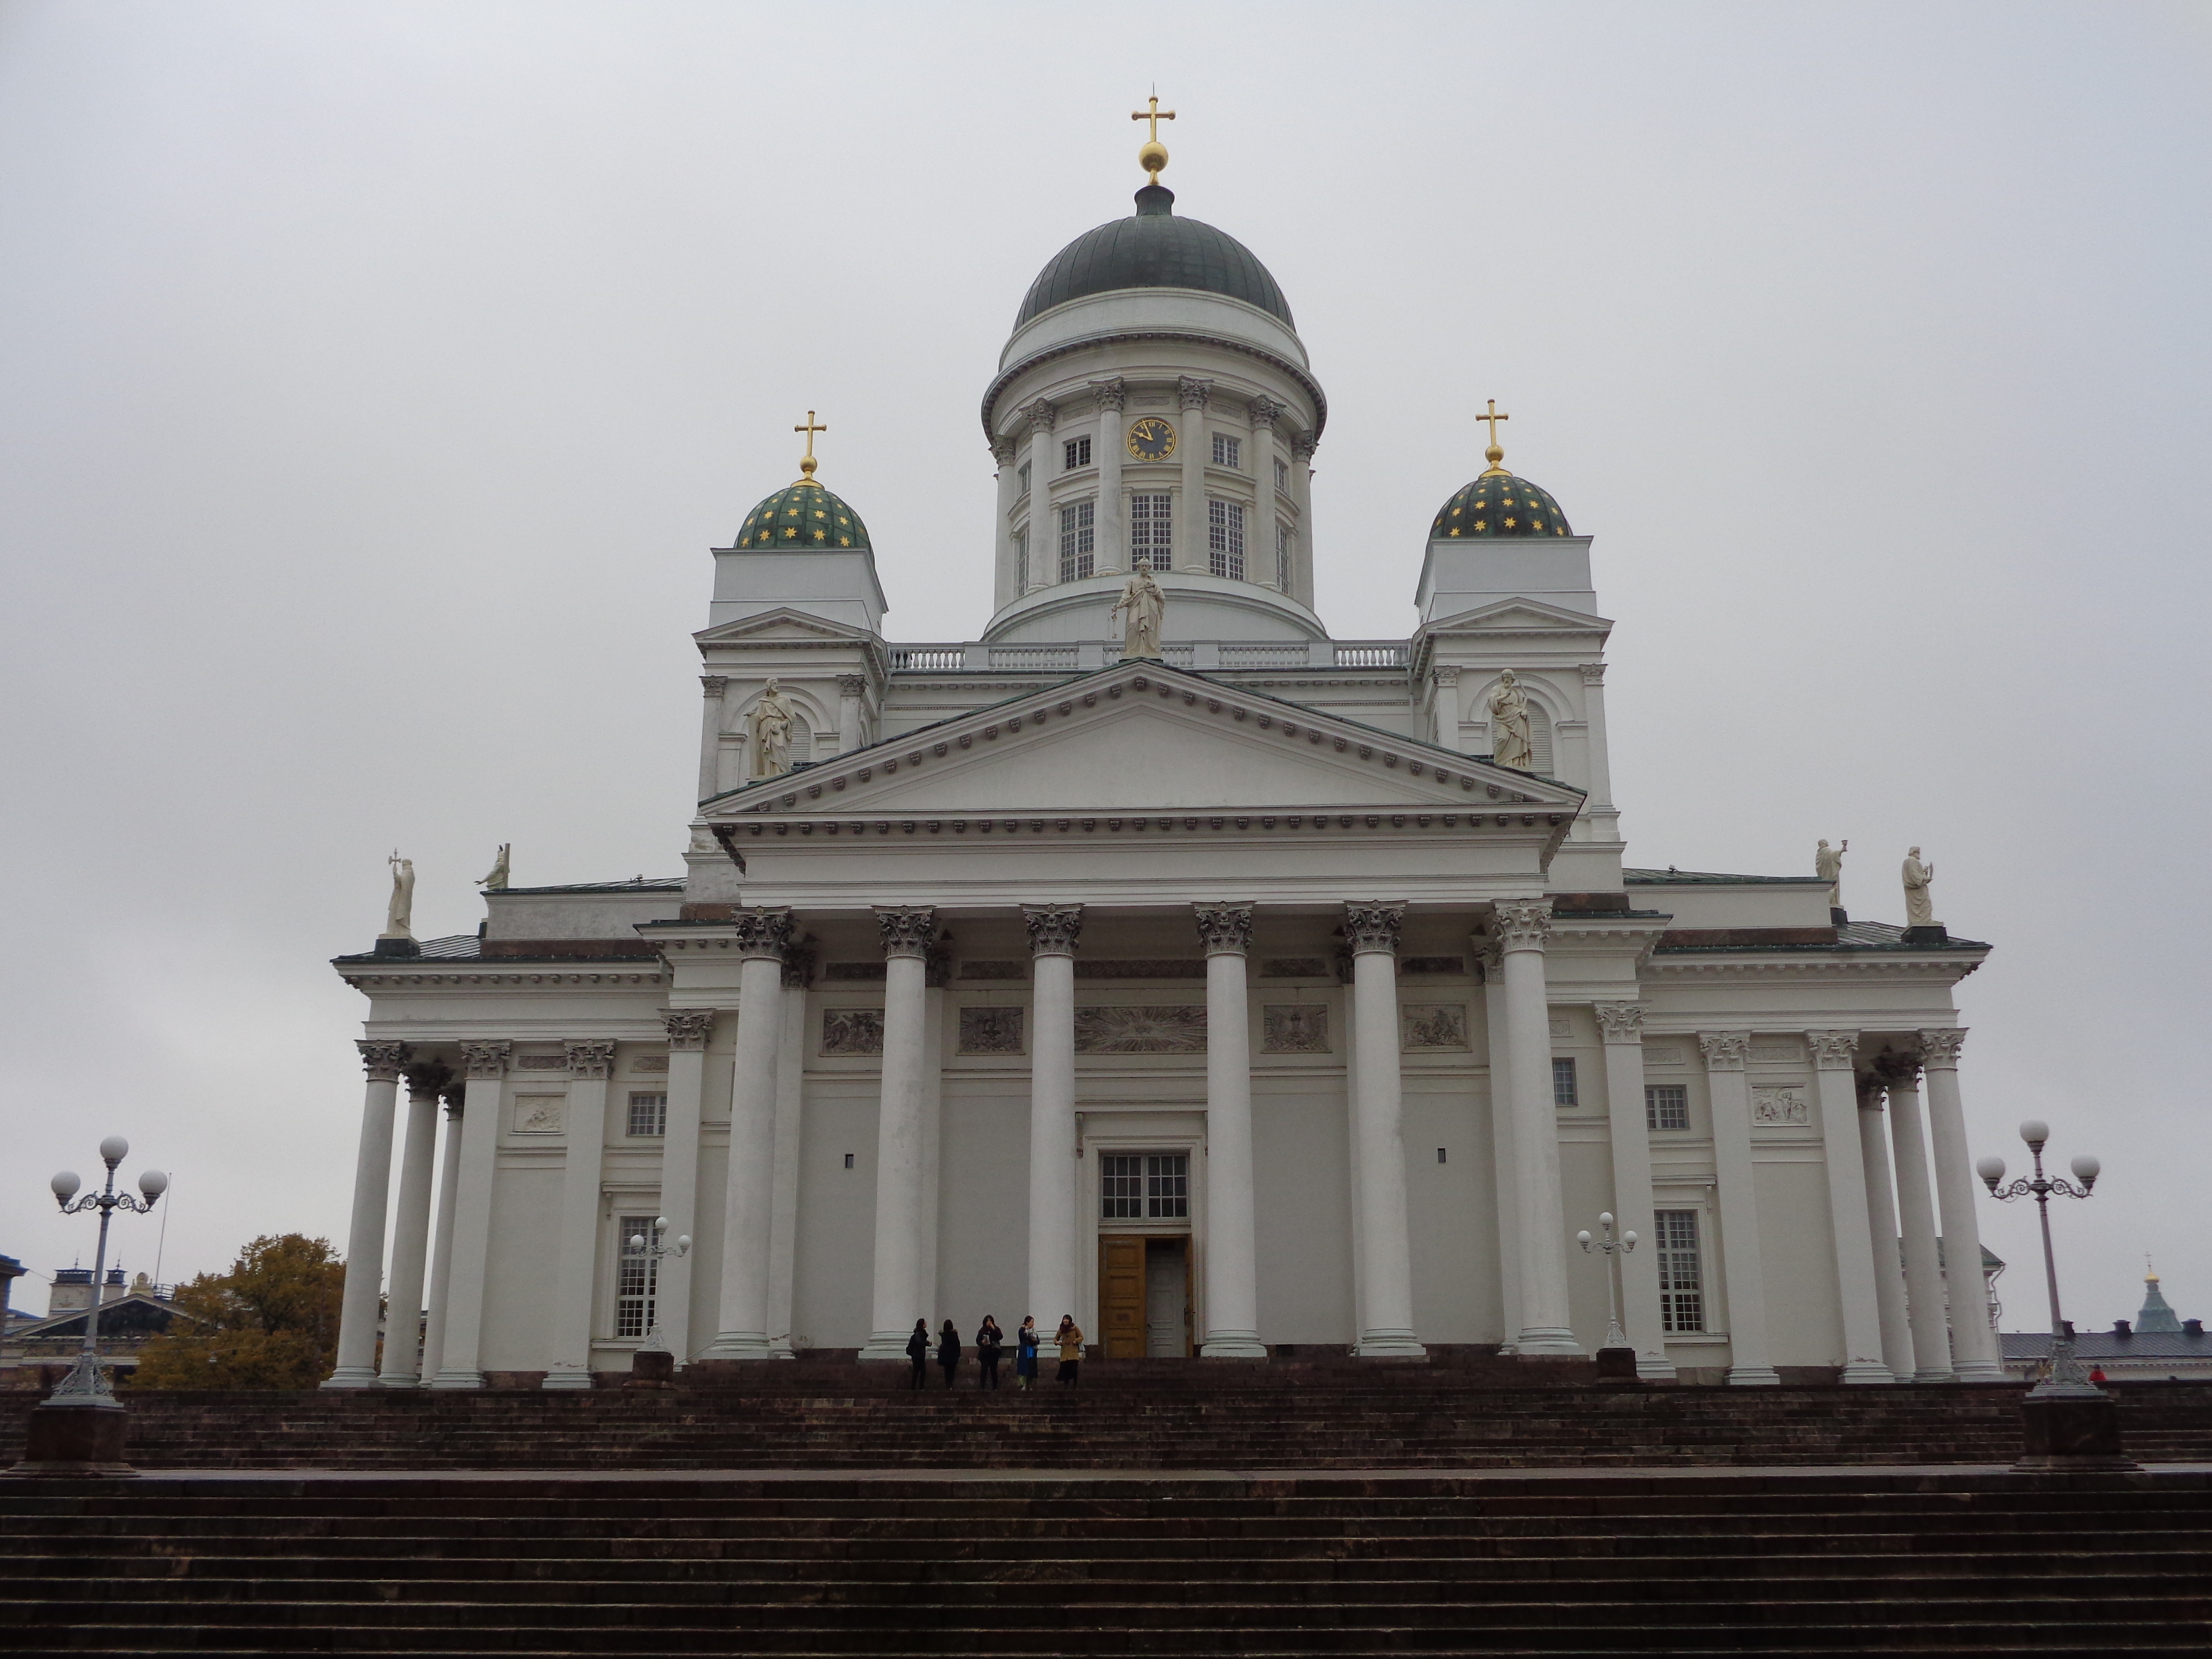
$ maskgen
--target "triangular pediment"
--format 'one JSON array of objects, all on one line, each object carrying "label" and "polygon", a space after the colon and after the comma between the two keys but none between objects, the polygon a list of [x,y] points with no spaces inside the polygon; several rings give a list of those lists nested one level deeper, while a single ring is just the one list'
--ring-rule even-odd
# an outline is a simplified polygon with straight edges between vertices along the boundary
[{"label": "triangular pediment", "polygon": [[1419,632],[1429,635],[1461,631],[1552,633],[1607,633],[1613,625],[1611,620],[1527,598],[1515,598],[1499,601],[1425,623]]},{"label": "triangular pediment", "polygon": [[878,637],[865,629],[842,624],[811,613],[787,607],[775,607],[696,632],[693,637],[702,646],[740,642],[757,643],[786,640],[815,642],[835,641],[866,644],[875,642]]},{"label": "triangular pediment", "polygon": [[1502,806],[1573,814],[1583,798],[1573,788],[1153,662],[1121,665],[726,793],[705,805],[710,820],[757,811],[850,814],[1165,812],[1492,810]]}]

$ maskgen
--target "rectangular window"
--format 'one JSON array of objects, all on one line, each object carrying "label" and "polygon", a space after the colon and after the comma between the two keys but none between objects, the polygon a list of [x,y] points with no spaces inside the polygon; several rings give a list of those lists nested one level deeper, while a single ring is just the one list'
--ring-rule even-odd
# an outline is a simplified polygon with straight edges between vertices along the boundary
[{"label": "rectangular window", "polygon": [[1654,1216],[1663,1331],[1672,1334],[1703,1332],[1705,1325],[1697,1211],[1692,1210],[1657,1210]]},{"label": "rectangular window", "polygon": [[1064,441],[1064,470],[1074,470],[1091,465],[1091,438],[1086,435]]},{"label": "rectangular window", "polygon": [[1239,469],[1241,465],[1241,441],[1238,438],[1221,434],[1214,434],[1212,441],[1212,460],[1213,465],[1231,469]]},{"label": "rectangular window", "polygon": [[641,1339],[651,1329],[654,1318],[654,1300],[657,1291],[657,1258],[633,1249],[632,1239],[641,1239],[648,1247],[659,1243],[654,1215],[620,1216],[615,1336],[618,1339]]},{"label": "rectangular window", "polygon": [[1111,1154],[1102,1157],[1102,1215],[1107,1220],[1181,1219],[1188,1218],[1188,1154],[1159,1155]]},{"label": "rectangular window", "polygon": [[1171,496],[1166,493],[1136,493],[1130,497],[1130,555],[1132,569],[1138,558],[1147,558],[1155,572],[1170,568],[1170,562],[1171,530]]},{"label": "rectangular window", "polygon": [[1554,1103],[1555,1108],[1571,1108],[1579,1105],[1575,1059],[1569,1058],[1553,1058],[1552,1064]]},{"label": "rectangular window", "polygon": [[1060,581],[1070,582],[1091,577],[1094,569],[1094,503],[1086,500],[1060,509]]},{"label": "rectangular window", "polygon": [[1018,592],[1027,593],[1031,585],[1031,570],[1028,530],[1026,526],[1014,532],[1015,538],[1018,572]]},{"label": "rectangular window", "polygon": [[665,1092],[633,1092],[629,1095],[627,1133],[635,1137],[653,1137],[665,1136],[666,1098]]},{"label": "rectangular window", "polygon": [[1276,528],[1275,551],[1278,589],[1286,593],[1291,592],[1292,585],[1292,538],[1289,526],[1279,524]]},{"label": "rectangular window", "polygon": [[1685,1131],[1689,1128],[1686,1086],[1680,1085],[1654,1085],[1646,1086],[1647,1127],[1654,1131],[1669,1130]]},{"label": "rectangular window", "polygon": [[1018,495],[1024,498],[1030,494],[1030,489],[1031,463],[1025,461],[1019,465],[1018,471]]},{"label": "rectangular window", "polygon": [[1209,501],[1209,568],[1212,575],[1237,580],[1244,580],[1243,507],[1237,503],[1216,499]]},{"label": "rectangular window", "polygon": [[1279,492],[1288,494],[1290,487],[1290,470],[1287,463],[1279,457],[1274,460],[1274,471],[1276,487]]},{"label": "rectangular window", "polygon": [[1143,1158],[1132,1155],[1108,1155],[1102,1158],[1103,1218],[1108,1220],[1143,1218]]},{"label": "rectangular window", "polygon": [[1183,1218],[1188,1217],[1188,1158],[1187,1154],[1146,1156],[1146,1209],[1148,1219]]}]

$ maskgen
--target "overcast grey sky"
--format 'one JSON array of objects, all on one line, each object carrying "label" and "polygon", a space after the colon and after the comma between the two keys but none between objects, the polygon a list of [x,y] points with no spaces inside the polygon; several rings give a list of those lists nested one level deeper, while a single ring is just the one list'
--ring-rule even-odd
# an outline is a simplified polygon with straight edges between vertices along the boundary
[{"label": "overcast grey sky", "polygon": [[[359,1115],[358,1000],[324,964],[378,931],[393,845],[417,860],[417,933],[466,932],[496,842],[529,884],[676,872],[696,763],[696,656],[714,545],[793,470],[793,422],[822,410],[823,476],[871,524],[898,639],[972,639],[988,614],[992,477],[975,409],[1024,288],[1066,240],[1130,209],[1137,104],[1158,83],[1179,208],[1243,240],[1283,284],[1333,406],[1315,487],[1321,609],[1340,636],[1405,635],[1427,519],[1481,465],[1473,406],[1507,408],[1509,460],[1595,536],[1617,785],[1634,863],[1798,873],[1816,836],[1850,837],[1852,912],[1899,921],[1897,862],[1916,842],[1936,864],[1939,915],[1997,951],[1960,989],[1973,1148],[2021,1161],[2013,1125],[2033,1114],[2106,1164],[2098,1198],[2057,1218],[2070,1312],[2099,1326],[2136,1310],[2148,1250],[2184,1316],[2212,1311],[2205,1225],[2206,555],[2210,9],[2202,3],[995,7],[18,3],[0,7],[0,830],[7,948],[0,957],[0,1247],[42,1274],[92,1250],[92,1224],[56,1218],[44,1182],[116,1129],[175,1176],[163,1278],[221,1267],[251,1234],[296,1228],[343,1243]],[[2042,1320],[2032,1215],[1984,1206],[2013,1328]],[[118,1224],[125,1267],[153,1268],[156,1223]]]}]

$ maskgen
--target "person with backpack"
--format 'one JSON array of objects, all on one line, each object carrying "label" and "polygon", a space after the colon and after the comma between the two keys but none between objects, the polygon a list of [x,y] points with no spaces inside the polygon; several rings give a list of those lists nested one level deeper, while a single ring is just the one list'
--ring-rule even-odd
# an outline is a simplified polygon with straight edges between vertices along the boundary
[{"label": "person with backpack", "polygon": [[926,1322],[919,1318],[905,1347],[910,1362],[909,1390],[924,1389],[930,1348],[930,1340]]}]

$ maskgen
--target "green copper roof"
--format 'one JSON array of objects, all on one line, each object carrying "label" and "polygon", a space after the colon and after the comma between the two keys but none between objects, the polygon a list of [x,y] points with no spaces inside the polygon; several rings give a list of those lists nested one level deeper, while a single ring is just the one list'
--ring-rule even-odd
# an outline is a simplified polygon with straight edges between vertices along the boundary
[{"label": "green copper roof", "polygon": [[1572,533],[1561,509],[1551,495],[1528,481],[1506,474],[1486,474],[1462,488],[1439,511],[1431,531],[1431,538],[1564,537]]},{"label": "green copper roof", "polygon": [[2138,1334],[2179,1334],[2182,1328],[2178,1316],[2163,1297],[2159,1279],[2154,1274],[2146,1279],[2146,1297],[2132,1328]]},{"label": "green copper roof", "polygon": [[870,549],[867,532],[858,514],[834,494],[817,483],[799,482],[763,499],[747,516],[735,542],[738,547],[757,550],[771,546],[809,550]]},{"label": "green copper roof", "polygon": [[1292,314],[1275,280],[1256,257],[1235,239],[1208,224],[1172,215],[1173,192],[1163,185],[1149,185],[1136,192],[1137,214],[1097,227],[1069,244],[1044,267],[1023,301],[1016,328],[1055,306],[1088,295],[1133,288],[1184,289],[1223,295],[1253,305],[1294,328]]}]

